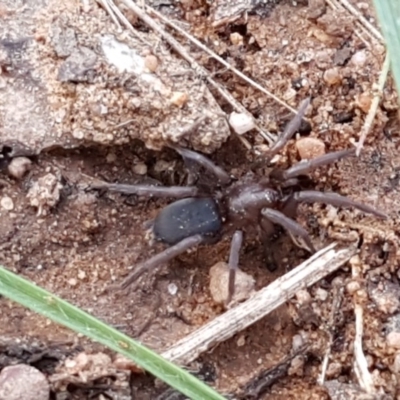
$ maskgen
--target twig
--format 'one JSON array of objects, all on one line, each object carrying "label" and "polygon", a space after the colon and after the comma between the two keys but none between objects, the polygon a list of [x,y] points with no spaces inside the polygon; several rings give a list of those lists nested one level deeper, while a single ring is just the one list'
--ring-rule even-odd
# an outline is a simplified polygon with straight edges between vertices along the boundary
[{"label": "twig", "polygon": [[250,85],[254,87],[274,100],[278,103],[286,108],[292,112],[292,113],[297,114],[297,110],[291,107],[286,103],[272,93],[256,82],[231,65],[202,43],[180,27],[169,20],[163,15],[150,7],[151,6],[145,6],[148,10],[159,18],[168,25],[177,31],[202,50],[208,54],[213,58],[226,67],[226,69],[231,71]]},{"label": "twig", "polygon": [[[354,295],[355,328],[354,351],[354,368],[360,387],[368,393],[373,394],[375,393],[375,389],[372,377],[368,369],[368,364],[364,354],[362,346],[363,330],[363,308],[361,304],[357,301],[357,297]],[[358,280],[360,279],[360,266],[353,262],[352,269],[352,275],[353,279]]]},{"label": "twig", "polygon": [[331,352],[335,332],[335,323],[336,315],[340,307],[342,301],[344,288],[342,286],[336,285],[334,288],[333,303],[331,313],[329,320],[329,339],[326,352],[323,360],[321,373],[318,382],[321,386],[324,385],[325,378]]},{"label": "twig", "polygon": [[115,13],[110,5],[108,0],[97,0],[97,2],[101,4],[103,7],[108,13],[112,19],[119,29],[121,29],[121,26],[119,22],[117,17],[116,17]]},{"label": "twig", "polygon": [[352,248],[338,250],[334,249],[337,244],[333,244],[323,249],[282,277],[276,280],[268,286],[254,294],[250,299],[214,319],[178,342],[162,355],[169,360],[183,364],[187,364],[194,360],[201,354],[233,336],[259,320],[281,305],[295,295],[298,290],[312,285],[344,264],[356,253],[358,249]]},{"label": "twig", "polygon": [[118,18],[124,26],[136,37],[143,42],[145,42],[143,38],[136,29],[134,29],[132,25],[112,0],[99,0],[104,6],[114,21],[121,28],[120,24],[118,22]]},{"label": "twig", "polygon": [[[123,3],[129,8],[151,28],[158,33],[173,47],[175,51],[183,57],[199,75],[204,77],[219,93],[225,100],[231,104],[235,111],[247,114],[253,119],[257,130],[270,144],[274,142],[275,138],[272,138],[268,132],[268,134],[262,131],[258,126],[253,116],[224,88],[214,80],[206,69],[197,63],[197,62],[175,38],[167,32],[152,18],[147,14],[131,0],[122,0]],[[250,150],[252,145],[242,136],[238,134],[238,137],[246,147]]]},{"label": "twig", "polygon": [[360,138],[356,146],[356,155],[359,156],[364,144],[366,138],[368,134],[371,129],[380,102],[387,77],[390,67],[390,59],[389,54],[387,51],[385,59],[379,78],[377,86],[374,91],[374,95],[368,114],[366,118],[363,126],[360,133]]}]

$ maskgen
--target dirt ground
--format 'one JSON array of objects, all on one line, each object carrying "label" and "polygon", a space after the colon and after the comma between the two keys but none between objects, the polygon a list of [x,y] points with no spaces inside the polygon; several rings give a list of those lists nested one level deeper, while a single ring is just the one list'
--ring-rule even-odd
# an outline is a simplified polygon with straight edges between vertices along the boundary
[{"label": "dirt ground", "polygon": [[[36,153],[29,173],[19,180],[9,176],[7,160],[3,162],[0,177],[1,192],[0,263],[87,311],[160,352],[224,311],[214,303],[209,292],[209,269],[216,263],[228,259],[230,237],[212,246],[203,246],[176,259],[152,275],[144,275],[134,290],[123,292],[109,289],[112,284],[121,282],[135,264],[160,250],[162,245],[150,246],[145,226],[168,201],[84,190],[92,176],[110,182],[129,183],[158,181],[167,185],[184,183],[185,170],[182,160],[172,150],[152,151],[133,136],[124,143],[92,143],[68,149],[59,147]],[[393,81],[389,78],[372,128],[360,157],[352,157],[312,173],[312,188],[323,191],[333,191],[374,206],[390,215],[386,221],[351,209],[336,209],[319,204],[302,207],[298,220],[310,233],[317,249],[337,240],[341,246],[358,243],[363,274],[354,293],[350,264],[315,285],[308,292],[311,298],[305,302],[298,296],[275,312],[203,356],[188,368],[222,393],[235,398],[279,399],[318,399],[339,398],[317,383],[330,332],[334,336],[326,379],[358,385],[353,369],[354,315],[354,295],[364,298],[364,350],[375,387],[391,399],[400,396],[400,343],[389,339],[391,332],[400,333],[400,291],[398,270],[400,157],[398,147],[400,135]],[[322,1],[297,2],[275,1],[253,2],[252,12],[235,20],[223,20],[216,28],[209,23],[219,18],[221,2],[152,2],[153,6],[174,21],[181,21],[191,33],[231,64],[295,108],[306,96],[313,96],[307,117],[311,125],[286,146],[277,163],[285,167],[299,160],[295,142],[306,135],[324,142],[327,152],[348,148],[358,139],[384,59],[384,47],[370,38],[356,33],[358,26],[348,12],[330,8]],[[18,362],[31,364],[45,373],[52,383],[53,399],[178,399],[165,386],[147,376],[112,367],[107,372],[93,373],[87,381],[59,375],[66,370],[66,361],[82,353],[112,353],[3,298],[0,302],[0,368]],[[290,112],[231,73],[205,54],[177,36],[198,61],[272,133],[278,133],[291,117]],[[263,251],[257,238],[249,237],[241,254],[240,267],[256,279],[256,288],[260,289],[309,257],[307,252],[296,247],[284,236],[275,250],[280,267],[272,273],[266,268]],[[252,146],[252,152],[233,134],[212,144],[212,160],[236,177],[243,176],[266,151],[266,141],[254,130],[244,136]],[[310,344],[302,354],[282,367],[282,371],[262,393],[254,392],[255,380],[287,358],[299,340]],[[49,180],[54,201],[46,200],[41,210],[32,201],[32,187],[44,177]],[[375,24],[371,1],[353,2],[363,15]],[[222,110],[232,112],[231,105],[211,90]],[[338,295],[342,303],[332,323],[331,312]],[[94,4],[93,15],[108,18],[102,9]],[[333,282],[340,282],[344,289],[339,296]],[[134,21],[140,32],[149,31],[141,22]],[[260,177],[267,172],[262,168],[255,171]],[[171,284],[176,284],[177,292],[171,291]],[[90,81],[78,85],[91,87]]]}]

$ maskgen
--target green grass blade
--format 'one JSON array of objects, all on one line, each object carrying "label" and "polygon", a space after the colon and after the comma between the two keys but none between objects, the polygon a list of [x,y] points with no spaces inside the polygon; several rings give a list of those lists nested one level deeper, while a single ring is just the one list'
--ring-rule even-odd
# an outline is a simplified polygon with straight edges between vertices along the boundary
[{"label": "green grass blade", "polygon": [[54,321],[88,337],[133,360],[136,364],[190,398],[196,400],[225,400],[221,395],[186,371],[175,365],[139,343],[87,313],[25,279],[0,266],[0,294]]},{"label": "green grass blade", "polygon": [[374,0],[374,3],[378,18],[380,22],[381,29],[384,35],[391,60],[392,71],[395,80],[398,94],[400,91],[400,0]]}]

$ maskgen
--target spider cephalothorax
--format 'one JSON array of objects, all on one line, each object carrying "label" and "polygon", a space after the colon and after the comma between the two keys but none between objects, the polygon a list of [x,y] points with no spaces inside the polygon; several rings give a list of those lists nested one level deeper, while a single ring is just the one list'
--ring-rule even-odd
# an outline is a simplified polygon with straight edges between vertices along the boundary
[{"label": "spider cephalothorax", "polygon": [[[232,235],[231,249],[228,263],[230,268],[229,281],[229,302],[233,295],[235,276],[239,260],[239,254],[243,239],[243,233],[253,229],[260,235],[265,245],[273,235],[277,225],[283,228],[294,238],[299,238],[304,246],[311,252],[315,250],[307,231],[294,220],[299,204],[318,202],[329,204],[339,207],[350,206],[383,218],[385,214],[371,207],[335,193],[327,193],[310,190],[292,191],[288,193],[277,189],[293,187],[298,183],[298,177],[306,175],[314,168],[330,164],[354,153],[353,149],[334,152],[306,161],[302,161],[285,170],[276,169],[261,180],[250,174],[239,180],[235,181],[223,170],[206,157],[196,152],[175,146],[171,146],[182,156],[191,174],[196,174],[199,167],[212,176],[210,187],[205,189],[200,186],[172,186],[128,185],[101,183],[91,187],[144,196],[165,197],[178,199],[163,208],[156,217],[152,226],[154,237],[170,246],[163,251],[139,265],[121,286],[126,287],[148,270],[168,261],[189,249],[200,244],[213,242],[226,235]],[[276,155],[298,129],[309,102],[308,98],[301,105],[298,113],[290,122],[283,133],[269,151],[269,159]]]}]

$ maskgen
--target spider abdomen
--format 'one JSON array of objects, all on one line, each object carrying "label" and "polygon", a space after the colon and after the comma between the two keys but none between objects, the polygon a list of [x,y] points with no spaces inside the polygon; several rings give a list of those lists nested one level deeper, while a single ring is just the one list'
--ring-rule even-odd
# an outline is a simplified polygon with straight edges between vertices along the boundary
[{"label": "spider abdomen", "polygon": [[153,230],[156,239],[171,245],[175,244],[188,237],[200,234],[206,236],[212,236],[220,232],[222,226],[222,222],[218,206],[212,198],[186,198],[174,202],[165,207],[157,216],[154,221]]}]

